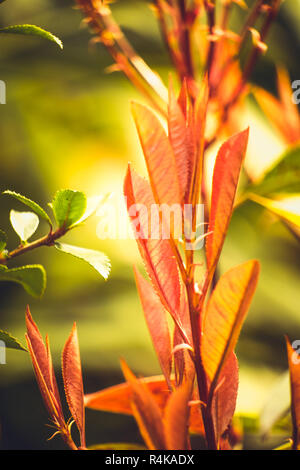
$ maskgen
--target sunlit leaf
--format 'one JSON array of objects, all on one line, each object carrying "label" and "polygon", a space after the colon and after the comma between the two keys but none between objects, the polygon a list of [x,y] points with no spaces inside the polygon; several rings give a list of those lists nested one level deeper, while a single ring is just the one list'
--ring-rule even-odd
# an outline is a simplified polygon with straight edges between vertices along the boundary
[{"label": "sunlit leaf", "polygon": [[55,218],[59,228],[68,229],[81,219],[86,209],[87,203],[86,197],[84,193],[67,189],[57,191],[51,204],[52,209],[54,213]]},{"label": "sunlit leaf", "polygon": [[266,195],[282,193],[300,193],[300,145],[293,147],[283,154],[279,161],[266,173],[263,179],[259,183],[250,186],[244,191],[261,195]]},{"label": "sunlit leaf", "polygon": [[272,450],[280,451],[281,450],[292,450],[292,442],[290,439],[288,442],[284,443],[283,444],[279,446]]},{"label": "sunlit leaf", "polygon": [[[132,392],[128,383],[122,383],[91,394],[85,395],[85,406],[97,410],[115,413],[119,413],[128,415],[132,415],[131,401],[132,397]],[[165,409],[170,393],[167,382],[163,376],[155,376],[139,379],[150,391],[157,404],[162,411]],[[198,403],[191,406],[190,417],[190,431],[196,433],[203,434],[203,426],[201,414]]]},{"label": "sunlit leaf", "polygon": [[69,408],[78,428],[80,434],[81,444],[85,448],[85,422],[84,401],[84,397],[82,376],[81,363],[79,349],[78,338],[76,325],[75,322],[70,335],[64,347],[62,355],[62,366],[63,378],[66,396]]},{"label": "sunlit leaf", "polygon": [[59,250],[83,260],[90,264],[90,265],[106,279],[107,279],[110,272],[110,263],[109,259],[105,254],[101,252],[96,250],[92,250],[70,245],[56,242],[55,247]]},{"label": "sunlit leaf", "polygon": [[172,365],[171,342],[169,329],[166,316],[166,312],[153,288],[150,283],[143,278],[136,268],[135,271],[135,278],[145,317],[155,350],[157,354],[161,367],[167,381],[170,380],[171,369]]},{"label": "sunlit leaf", "polygon": [[97,211],[101,205],[102,205],[107,201],[110,196],[110,194],[105,194],[107,195],[92,196],[87,198],[86,210],[85,211],[83,215],[76,223],[76,225],[81,223],[85,221]]},{"label": "sunlit leaf", "polygon": [[288,196],[289,197],[282,197],[277,200],[267,198],[254,194],[250,194],[248,197],[255,202],[261,205],[276,215],[283,219],[283,220],[292,224],[298,228],[300,227],[300,193],[297,194]]},{"label": "sunlit leaf", "polygon": [[245,155],[248,139],[248,129],[235,135],[226,141],[219,150],[216,160],[213,176],[211,205],[209,221],[209,227],[208,231],[214,232],[207,237],[206,244],[207,261],[209,270],[213,270],[218,260],[224,241],[232,214],[233,206],[242,163]]},{"label": "sunlit leaf", "polygon": [[[85,405],[86,407],[99,410],[131,415],[132,411],[130,403],[132,393],[130,387],[127,382],[101,390],[97,392],[85,395]],[[165,379],[162,375],[139,379],[147,386],[160,408],[164,409],[170,392]]]},{"label": "sunlit leaf", "polygon": [[39,218],[35,213],[31,212],[22,212],[11,210],[10,213],[10,221],[13,228],[19,237],[22,242],[26,242],[35,232],[39,224]]},{"label": "sunlit leaf", "polygon": [[163,424],[161,411],[152,394],[142,381],[139,381],[130,370],[124,361],[121,362],[122,370],[124,375],[132,390],[132,400],[131,405],[142,436],[147,446],[151,450],[158,450],[165,449],[165,440]]},{"label": "sunlit leaf", "polygon": [[172,147],[174,153],[181,193],[184,197],[188,188],[188,184],[192,169],[190,160],[191,156],[191,145],[188,130],[183,112],[174,94],[172,87],[170,87],[169,92],[168,122],[168,127],[169,137]]},{"label": "sunlit leaf", "polygon": [[158,119],[148,107],[135,103],[132,106],[132,111],[135,121],[143,150],[147,167],[152,190],[157,204],[167,203],[170,207],[173,204],[180,204],[183,198],[183,195],[180,190],[180,186],[175,158],[173,151],[166,134]]},{"label": "sunlit leaf", "polygon": [[[180,310],[180,293],[181,291],[177,266],[173,252],[168,239],[157,239],[151,238],[150,227],[153,231],[153,224],[150,219],[151,208],[155,202],[148,182],[142,178],[134,171],[129,166],[124,185],[124,193],[127,199],[127,207],[130,218],[137,233],[136,234],[138,246],[149,276],[163,304],[174,318]],[[143,209],[132,212],[132,208],[136,207],[138,209],[139,205]],[[143,208],[147,209],[144,212]]]},{"label": "sunlit leaf", "polygon": [[290,376],[291,402],[291,409],[293,428],[293,449],[300,450],[300,357],[296,350],[295,351],[287,337],[286,339],[287,351]]},{"label": "sunlit leaf", "polygon": [[47,213],[35,202],[20,194],[13,191],[7,190],[2,193],[13,197],[16,199],[27,206],[33,211],[40,217],[48,222],[51,227],[52,223]]},{"label": "sunlit leaf", "polygon": [[0,341],[2,341],[5,343],[5,347],[7,348],[16,349],[20,350],[27,351],[25,347],[19,342],[19,340],[14,337],[9,333],[6,331],[0,330]]},{"label": "sunlit leaf", "polygon": [[225,363],[235,346],[244,320],[250,305],[257,284],[259,272],[259,264],[257,260],[252,260],[231,269],[220,278],[209,300],[204,318],[203,329],[203,337],[201,343],[201,354],[204,367],[209,378],[212,382],[212,387],[215,386]]},{"label": "sunlit leaf", "polygon": [[22,267],[0,270],[0,281],[11,281],[16,282],[22,285],[25,290],[31,295],[35,297],[40,297],[43,295],[46,285],[46,273],[42,265],[27,265]]},{"label": "sunlit leaf", "polygon": [[0,253],[5,249],[7,242],[7,236],[5,232],[0,229]]},{"label": "sunlit leaf", "polygon": [[51,33],[37,26],[28,24],[24,24],[20,25],[16,25],[5,27],[0,29],[0,33],[11,34],[29,35],[33,36],[37,36],[48,40],[52,42],[54,42],[62,49],[63,49],[63,45],[61,40],[57,37]]},{"label": "sunlit leaf", "polygon": [[165,433],[167,449],[174,450],[184,450],[189,448],[188,443],[189,416],[190,412],[189,402],[191,398],[192,386],[192,382],[185,382],[172,392],[167,404],[164,417],[165,425]]},{"label": "sunlit leaf", "polygon": [[262,88],[254,88],[254,95],[263,111],[271,124],[273,124],[289,144],[299,142],[300,138],[300,116],[297,104],[293,103],[292,97],[293,91],[291,84],[291,80],[286,69],[278,67],[277,70],[277,85],[279,100]]}]

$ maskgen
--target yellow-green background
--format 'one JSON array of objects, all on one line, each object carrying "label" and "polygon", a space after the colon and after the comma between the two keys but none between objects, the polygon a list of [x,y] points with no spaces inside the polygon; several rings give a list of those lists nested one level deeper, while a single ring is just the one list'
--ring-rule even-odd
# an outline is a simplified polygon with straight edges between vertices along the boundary
[{"label": "yellow-green background", "polygon": [[[139,170],[144,171],[142,158],[130,113],[129,101],[140,97],[121,74],[106,74],[104,69],[112,63],[103,46],[88,44],[91,37],[87,29],[81,27],[81,14],[70,0],[7,0],[0,7],[0,25],[33,23],[50,30],[62,39],[64,46],[63,52],[54,44],[35,38],[6,35],[0,36],[0,79],[7,83],[7,105],[0,105],[0,190],[15,190],[46,206],[57,189],[70,188],[84,191],[89,195],[111,191],[121,193],[127,162],[131,161]],[[118,359],[123,356],[135,372],[148,375],[159,371],[144,321],[132,274],[132,264],[140,262],[134,242],[121,240],[101,241],[95,236],[98,220],[95,216],[86,225],[68,235],[68,242],[105,251],[111,259],[112,271],[107,283],[87,265],[53,249],[43,248],[18,259],[12,265],[41,262],[47,270],[48,284],[44,297],[40,300],[31,299],[17,284],[0,283],[0,328],[9,331],[24,342],[24,312],[27,302],[43,334],[49,333],[53,357],[60,383],[60,353],[74,321],[77,320],[86,392],[92,392],[122,380]],[[221,270],[252,257],[261,259],[262,271],[256,296],[241,336],[237,351],[240,362],[240,389],[238,407],[239,412],[258,413],[280,374],[287,369],[283,334],[288,333],[292,339],[300,339],[299,284],[299,245],[285,228],[251,202],[237,209],[232,221],[221,264]],[[0,365],[0,449],[45,449],[64,448],[59,439],[46,442],[52,431],[44,426],[48,420],[34,379],[28,353],[8,350],[6,365]],[[269,40],[269,51],[256,70],[252,80],[275,92],[275,63],[283,63],[288,67],[292,80],[300,79],[299,42],[300,1],[286,0]],[[119,21],[139,52],[166,78],[170,67],[152,13],[144,1],[119,0],[113,7]],[[140,439],[132,419],[88,410],[87,415],[87,444],[114,441],[136,441]],[[263,167],[284,149],[283,144],[253,104],[243,120],[253,131],[250,143],[250,158],[255,158],[255,168]],[[22,205],[3,195],[0,199],[0,227],[8,232],[10,249],[17,245],[17,238],[8,222],[10,208],[22,210]],[[258,443],[250,436],[247,441],[247,447],[258,447]],[[38,234],[47,228],[41,223]]]}]

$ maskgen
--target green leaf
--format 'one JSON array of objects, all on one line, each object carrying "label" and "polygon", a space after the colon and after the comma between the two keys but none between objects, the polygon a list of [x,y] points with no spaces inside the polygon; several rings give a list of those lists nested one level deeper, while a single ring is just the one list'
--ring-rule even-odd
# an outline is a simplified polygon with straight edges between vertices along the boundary
[{"label": "green leaf", "polygon": [[63,49],[63,45],[61,40],[57,37],[51,33],[35,25],[25,24],[21,24],[23,25],[14,25],[6,27],[0,29],[0,33],[28,35],[37,36],[55,43],[62,49]]},{"label": "green leaf", "polygon": [[249,194],[249,199],[250,199],[266,208],[273,213],[281,218],[285,221],[292,224],[296,227],[300,228],[300,193],[296,194],[276,200],[270,199],[253,194]]},{"label": "green leaf", "polygon": [[35,232],[39,224],[39,218],[35,213],[31,212],[22,212],[11,210],[10,213],[10,220],[13,228],[20,238],[21,242],[26,242]]},{"label": "green leaf", "polygon": [[43,219],[47,221],[49,224],[52,228],[52,224],[51,220],[46,212],[35,202],[20,194],[13,191],[7,190],[2,193],[3,194],[10,195],[27,206]]},{"label": "green leaf", "polygon": [[11,334],[5,331],[1,330],[0,331],[0,340],[4,341],[6,349],[7,348],[16,349],[26,351],[28,350],[14,337],[10,335]]},{"label": "green leaf", "polygon": [[283,450],[292,450],[292,440],[287,441],[289,442],[284,443],[281,445],[273,449],[274,450],[278,451]]},{"label": "green leaf", "polygon": [[103,444],[99,444],[93,445],[88,447],[89,450],[121,450],[119,451],[126,450],[147,450],[144,446],[136,444],[124,443],[107,443]]},{"label": "green leaf", "polygon": [[5,232],[0,229],[0,253],[5,249],[7,242],[7,237],[5,233]]},{"label": "green leaf", "polygon": [[260,195],[268,195],[276,193],[300,193],[300,144],[287,151],[279,160],[265,175],[261,182],[252,185],[246,188],[246,192],[253,192]]},{"label": "green leaf", "polygon": [[46,285],[46,273],[42,265],[27,265],[21,267],[9,269],[0,269],[0,281],[11,281],[16,282],[22,285],[25,290],[31,295],[35,297],[40,297],[43,295]]},{"label": "green leaf", "polygon": [[90,264],[98,272],[105,278],[106,280],[110,272],[110,262],[108,257],[104,253],[94,250],[87,249],[79,247],[66,244],[55,243],[56,248],[59,250],[74,256],[83,260]]},{"label": "green leaf", "polygon": [[68,190],[61,190],[57,191],[51,204],[52,209],[54,213],[55,218],[59,228],[69,228],[79,221],[83,215],[86,209],[87,203],[86,197],[84,193],[67,189]]}]

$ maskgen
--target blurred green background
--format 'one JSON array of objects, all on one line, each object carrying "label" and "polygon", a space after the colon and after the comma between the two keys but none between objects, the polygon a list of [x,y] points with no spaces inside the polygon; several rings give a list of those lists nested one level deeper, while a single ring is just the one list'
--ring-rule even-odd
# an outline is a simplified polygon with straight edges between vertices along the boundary
[{"label": "blurred green background", "polygon": [[[0,107],[1,116],[0,135],[1,148],[0,169],[0,190],[10,189],[22,193],[46,206],[57,189],[68,188],[83,190],[89,195],[110,192],[120,195],[128,160],[140,171],[145,171],[130,112],[129,100],[141,98],[121,74],[106,74],[105,70],[112,62],[104,47],[89,44],[91,37],[87,29],[81,27],[82,16],[70,0],[8,0],[0,8],[1,26],[24,23],[36,24],[58,35],[64,43],[63,52],[53,44],[36,38],[9,35],[0,37],[0,79],[7,83],[7,104]],[[48,284],[44,297],[40,300],[31,299],[18,285],[1,282],[0,287],[1,328],[24,340],[24,307],[29,304],[42,333],[49,333],[53,357],[60,383],[60,353],[75,319],[78,327],[86,392],[91,392],[122,381],[118,359],[123,356],[135,372],[146,375],[160,372],[152,349],[133,280],[132,263],[141,263],[134,242],[125,240],[99,240],[96,234],[99,218],[93,217],[84,227],[68,235],[68,242],[104,251],[111,259],[113,272],[106,283],[87,264],[52,249],[42,248],[17,260],[12,264],[41,263],[47,268]],[[240,363],[240,388],[237,411],[255,416],[269,398],[274,384],[287,367],[283,334],[289,334],[292,339],[300,339],[299,291],[300,247],[286,228],[251,202],[238,208],[234,215],[220,265],[222,271],[253,256],[261,260],[262,270],[258,291],[241,336],[237,352]],[[64,449],[59,438],[46,442],[52,431],[44,425],[48,420],[34,378],[28,353],[7,350],[7,365],[0,365],[0,449]],[[275,87],[275,62],[286,65],[293,80],[300,78],[299,45],[300,1],[286,0],[269,38],[269,50],[256,69],[253,80],[274,93]],[[168,75],[170,65],[162,44],[157,25],[146,2],[123,0],[113,5],[113,9],[124,30],[137,49],[165,79]],[[251,101],[242,120],[252,129],[247,160],[256,168],[268,166],[284,149],[283,143]],[[115,441],[141,441],[133,419],[87,410],[87,444]],[[11,208],[25,210],[16,202],[4,196],[0,198],[1,227],[9,233],[9,248],[18,245],[17,237],[9,226],[9,212]],[[249,435],[246,442],[248,449],[268,445]],[[41,224],[41,233],[47,228]]]}]

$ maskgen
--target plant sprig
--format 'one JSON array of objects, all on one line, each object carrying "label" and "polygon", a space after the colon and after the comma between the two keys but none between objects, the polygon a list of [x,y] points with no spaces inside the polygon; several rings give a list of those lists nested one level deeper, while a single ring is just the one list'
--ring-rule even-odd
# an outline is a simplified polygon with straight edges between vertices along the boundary
[{"label": "plant sprig", "polygon": [[[13,228],[20,238],[20,244],[9,252],[6,248],[7,242],[7,235],[1,229],[0,234],[0,280],[11,280],[19,283],[32,295],[39,297],[43,294],[46,286],[46,274],[42,265],[28,265],[17,268],[10,269],[6,266],[10,260],[41,247],[55,247],[59,250],[84,260],[90,264],[106,279],[109,275],[110,265],[108,257],[102,252],[56,242],[72,229],[82,224],[88,217],[92,215],[105,200],[105,196],[96,196],[87,199],[83,192],[67,189],[57,191],[52,201],[49,205],[52,209],[56,225],[55,229],[52,220],[44,209],[34,201],[14,191],[6,190],[2,194],[11,196],[31,209],[30,213],[11,210],[10,215],[10,220]],[[44,236],[28,243],[38,227],[40,218],[44,219],[49,224],[50,230]]]}]

